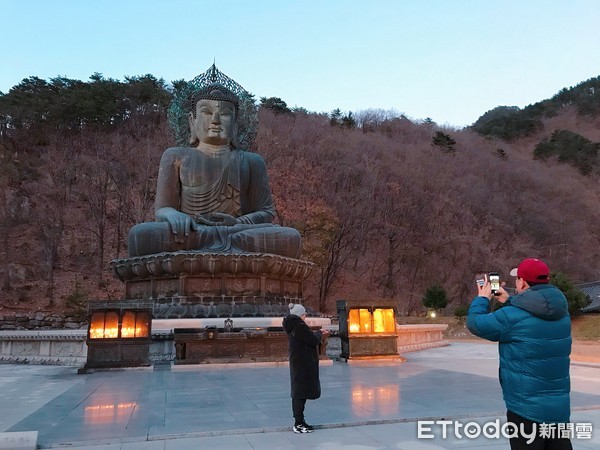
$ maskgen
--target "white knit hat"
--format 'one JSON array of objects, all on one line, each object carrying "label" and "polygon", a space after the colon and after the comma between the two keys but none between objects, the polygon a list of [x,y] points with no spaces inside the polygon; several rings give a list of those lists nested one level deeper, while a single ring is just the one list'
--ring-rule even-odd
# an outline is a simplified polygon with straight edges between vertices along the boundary
[{"label": "white knit hat", "polygon": [[306,309],[300,304],[296,304],[290,303],[289,306],[290,310],[290,314],[300,317],[306,314]]}]

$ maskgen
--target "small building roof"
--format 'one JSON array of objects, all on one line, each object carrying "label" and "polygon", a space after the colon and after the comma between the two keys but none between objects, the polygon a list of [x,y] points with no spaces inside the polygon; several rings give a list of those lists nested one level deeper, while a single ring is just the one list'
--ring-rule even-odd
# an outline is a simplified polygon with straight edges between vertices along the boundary
[{"label": "small building roof", "polygon": [[585,283],[576,285],[576,287],[586,294],[592,302],[585,307],[580,310],[584,313],[600,312],[600,280],[595,282]]}]

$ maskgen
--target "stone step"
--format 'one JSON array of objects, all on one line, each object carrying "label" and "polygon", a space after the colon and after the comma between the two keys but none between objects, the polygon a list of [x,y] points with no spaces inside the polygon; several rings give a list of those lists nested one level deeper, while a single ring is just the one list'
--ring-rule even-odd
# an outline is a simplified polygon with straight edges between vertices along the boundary
[{"label": "stone step", "polygon": [[22,432],[0,432],[0,449],[21,450],[35,450],[37,447],[37,443],[38,431],[26,431]]}]

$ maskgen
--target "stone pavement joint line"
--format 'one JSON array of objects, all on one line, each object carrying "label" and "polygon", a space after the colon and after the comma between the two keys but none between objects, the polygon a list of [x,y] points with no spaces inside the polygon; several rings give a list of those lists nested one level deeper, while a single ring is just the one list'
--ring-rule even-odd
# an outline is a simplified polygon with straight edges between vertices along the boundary
[{"label": "stone pavement joint line", "polygon": [[[145,441],[161,441],[185,438],[200,438],[236,435],[261,434],[283,432],[290,432],[291,426],[279,427],[229,430],[220,430],[200,432],[191,432],[167,435],[143,436],[120,439],[107,439],[87,441],[83,440],[66,443],[60,443],[47,446],[39,446],[39,448],[63,448],[67,445],[72,446],[82,446],[122,444],[123,443]],[[329,424],[314,425],[314,430],[322,430],[344,428],[352,428],[373,425],[382,425],[406,423],[416,423],[419,421],[430,421],[447,420],[447,417],[440,417],[428,416],[430,417],[378,420],[373,420],[351,423]],[[504,415],[506,411],[499,411],[495,412],[487,412],[482,414],[466,414],[452,417],[453,420],[468,419],[473,419],[483,417],[500,417]]]}]

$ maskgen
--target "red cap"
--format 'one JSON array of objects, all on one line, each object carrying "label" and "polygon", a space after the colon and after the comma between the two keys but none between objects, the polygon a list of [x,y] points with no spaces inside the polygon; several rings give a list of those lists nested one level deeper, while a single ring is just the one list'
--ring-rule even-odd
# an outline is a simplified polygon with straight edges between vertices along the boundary
[{"label": "red cap", "polygon": [[544,262],[539,259],[533,258],[527,258],[521,262],[517,268],[511,270],[510,275],[521,278],[527,282],[540,283],[549,283],[549,267]]}]

